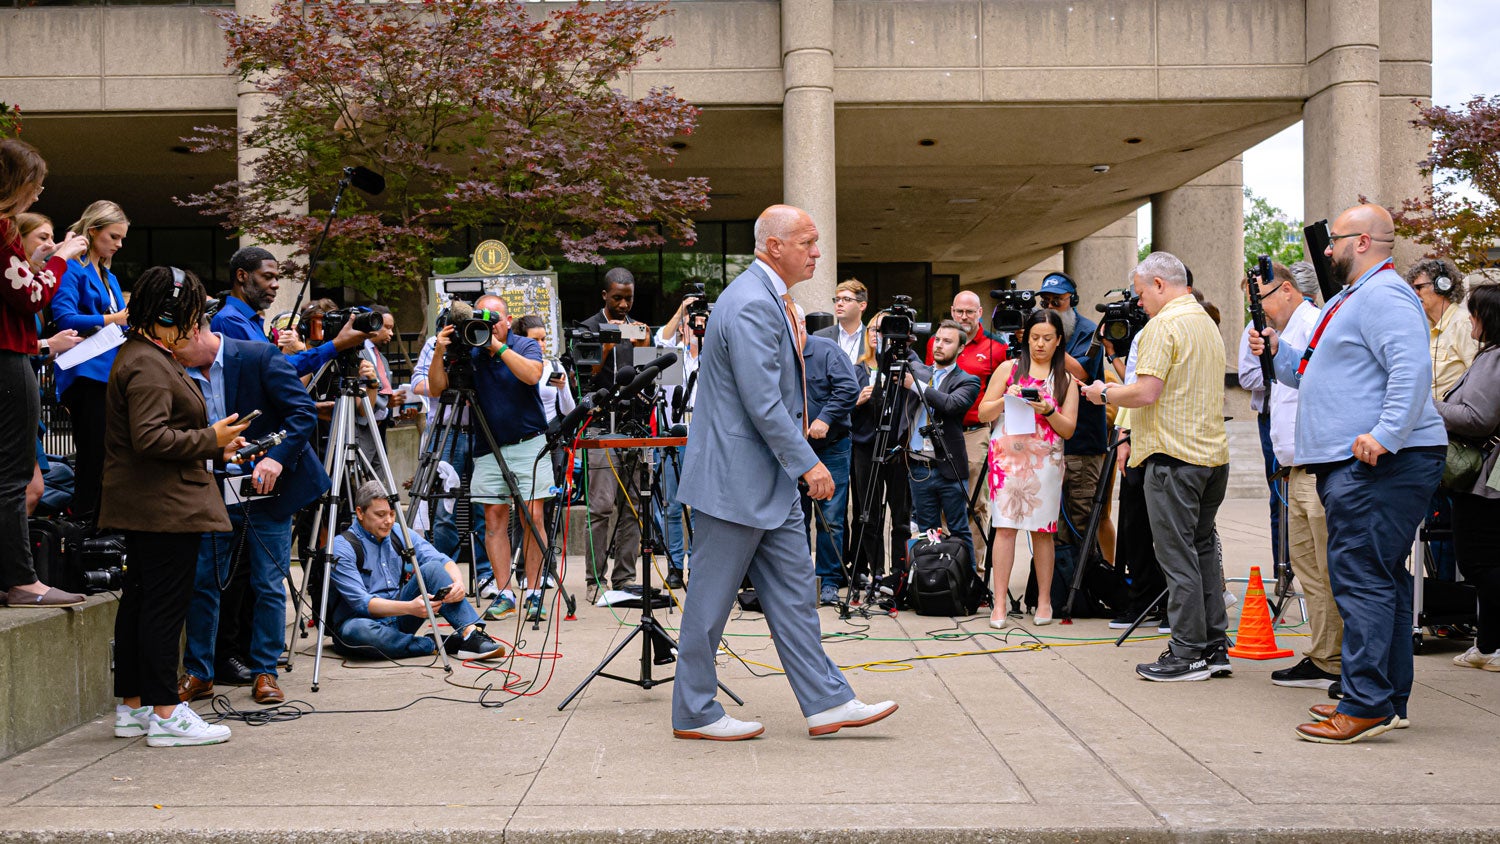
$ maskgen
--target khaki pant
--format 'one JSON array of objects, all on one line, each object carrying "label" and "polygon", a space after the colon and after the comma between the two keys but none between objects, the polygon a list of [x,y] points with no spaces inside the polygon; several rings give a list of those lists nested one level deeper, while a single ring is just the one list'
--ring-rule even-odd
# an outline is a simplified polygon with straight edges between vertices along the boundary
[{"label": "khaki pant", "polygon": [[1341,652],[1343,636],[1343,624],[1330,587],[1327,556],[1328,535],[1325,512],[1317,492],[1316,478],[1304,469],[1293,467],[1287,483],[1289,561],[1301,587],[1306,607],[1311,639],[1306,654],[1320,670],[1336,674],[1341,673]]},{"label": "khaki pant", "polygon": [[[1066,544],[1073,544],[1075,530],[1079,538],[1078,544],[1083,545],[1083,537],[1093,506],[1093,501],[1099,485],[1105,460],[1105,455],[1067,455],[1064,459],[1065,466],[1063,496],[1063,509],[1073,528],[1071,532],[1060,525],[1057,534],[1057,541]],[[1108,511],[1101,514],[1101,521],[1108,518]]]},{"label": "khaki pant", "polygon": [[991,434],[988,426],[965,432],[965,439],[970,483],[968,489],[971,496],[976,485],[985,485],[976,500],[973,512],[976,520],[972,533],[975,555],[974,565],[982,568],[986,551],[986,541],[990,527],[989,509],[990,497],[987,485],[987,457]]}]

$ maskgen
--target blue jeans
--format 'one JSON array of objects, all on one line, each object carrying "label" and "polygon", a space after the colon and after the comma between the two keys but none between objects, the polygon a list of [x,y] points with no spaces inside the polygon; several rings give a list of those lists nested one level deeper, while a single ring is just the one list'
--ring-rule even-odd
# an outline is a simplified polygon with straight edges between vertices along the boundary
[{"label": "blue jeans", "polygon": [[1443,454],[1408,450],[1382,455],[1375,467],[1353,460],[1334,465],[1317,474],[1317,489],[1327,514],[1329,582],[1345,629],[1342,650],[1342,686],[1345,697],[1338,705],[1338,711],[1359,718],[1405,717],[1413,680],[1413,580],[1405,565],[1419,522],[1443,472]]},{"label": "blue jeans", "polygon": [[846,583],[843,564],[844,526],[847,508],[851,458],[851,439],[846,437],[825,447],[816,454],[831,474],[835,487],[833,496],[830,500],[816,502],[804,495],[802,499],[805,527],[813,524],[813,507],[816,505],[821,514],[817,527],[815,573],[822,585],[832,585],[841,589]]},{"label": "blue jeans", "polygon": [[940,528],[945,520],[951,537],[961,540],[969,552],[971,565],[974,565],[974,547],[968,519],[968,491],[964,481],[945,479],[934,464],[912,461],[909,467],[912,517],[919,531]]},{"label": "blue jeans", "polygon": [[[454,501],[454,511],[447,510],[449,500],[439,499],[433,502],[436,511],[431,521],[430,542],[436,549],[450,559],[457,559],[460,542],[455,516],[457,505]],[[473,467],[469,437],[461,431],[455,430],[440,459],[448,463],[462,476],[471,476]],[[492,574],[484,544],[484,519],[480,505],[473,505],[474,514],[471,523],[474,527],[475,541],[474,549],[476,576],[481,581]],[[424,500],[422,507],[429,506]]]},{"label": "blue jeans", "polygon": [[200,544],[193,598],[187,614],[184,665],[187,673],[202,680],[213,680],[222,583],[227,585],[231,572],[231,562],[236,548],[242,548],[239,565],[248,565],[250,596],[252,607],[248,667],[256,674],[276,674],[278,660],[285,646],[285,594],[283,580],[288,578],[292,526],[290,517],[277,519],[256,510],[256,502],[247,506],[229,508],[233,531],[205,533]]},{"label": "blue jeans", "polygon": [[[435,652],[433,640],[427,636],[419,637],[414,635],[426,620],[425,616],[396,616],[381,618],[349,618],[338,622],[335,642],[340,651],[358,656],[374,656],[360,651],[372,650],[380,656],[395,659],[428,655]],[[436,606],[437,615],[449,622],[455,635],[479,620],[478,613],[468,600]],[[429,594],[453,583],[452,579],[441,562],[434,561],[420,567]],[[406,582],[393,600],[408,601],[418,596],[418,582],[415,576]]]},{"label": "blue jeans", "polygon": [[1260,440],[1266,477],[1270,493],[1269,497],[1271,538],[1273,561],[1280,553],[1281,519],[1280,498],[1275,484],[1270,479],[1279,466],[1274,454],[1271,437],[1270,418],[1269,413],[1262,413],[1257,416]]},{"label": "blue jeans", "polygon": [[677,498],[681,464],[685,454],[685,447],[678,446],[667,449],[659,449],[657,469],[665,512],[657,512],[658,524],[664,523],[664,531],[670,568],[679,571],[684,569],[685,553],[691,552],[684,530],[684,506]]}]

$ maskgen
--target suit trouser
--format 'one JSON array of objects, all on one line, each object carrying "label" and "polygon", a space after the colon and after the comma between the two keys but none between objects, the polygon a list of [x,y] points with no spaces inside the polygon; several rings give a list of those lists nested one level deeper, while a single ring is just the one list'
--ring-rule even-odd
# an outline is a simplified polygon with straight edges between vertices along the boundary
[{"label": "suit trouser", "polygon": [[1153,455],[1145,463],[1145,494],[1152,525],[1156,555],[1168,585],[1168,619],[1172,629],[1171,651],[1181,658],[1198,658],[1212,645],[1224,640],[1227,624],[1222,566],[1214,531],[1216,515],[1225,495],[1229,472],[1227,464],[1215,467],[1196,466]]},{"label": "suit trouser", "polygon": [[1304,468],[1293,467],[1288,479],[1287,488],[1288,511],[1286,528],[1289,542],[1289,562],[1302,590],[1310,632],[1309,648],[1305,653],[1320,670],[1335,674],[1341,673],[1341,654],[1343,627],[1329,581],[1327,552],[1328,542],[1328,529],[1325,511],[1317,495],[1316,478]]},{"label": "suit trouser", "polygon": [[693,561],[693,571],[679,633],[679,653],[673,689],[672,727],[686,731],[712,724],[725,714],[717,699],[716,654],[734,599],[747,572],[766,615],[778,656],[805,717],[854,700],[852,688],[823,650],[814,571],[800,503],[794,501],[780,527],[763,530],[720,519],[698,510],[694,515],[695,545],[699,550]]},{"label": "suit trouser", "polygon": [[618,587],[635,582],[640,545],[641,526],[635,511],[627,500],[631,490],[621,488],[620,479],[627,480],[627,451],[620,449],[589,449],[588,453],[588,499],[591,545],[585,581],[590,585],[601,584],[606,587]]},{"label": "suit trouser", "polygon": [[1412,577],[1406,566],[1415,533],[1442,472],[1444,459],[1441,453],[1409,449],[1382,455],[1374,468],[1351,458],[1318,474],[1318,491],[1328,517],[1328,561],[1331,586],[1344,627],[1341,680],[1345,698],[1338,703],[1338,711],[1354,717],[1375,718],[1394,714],[1405,717],[1413,680]]}]

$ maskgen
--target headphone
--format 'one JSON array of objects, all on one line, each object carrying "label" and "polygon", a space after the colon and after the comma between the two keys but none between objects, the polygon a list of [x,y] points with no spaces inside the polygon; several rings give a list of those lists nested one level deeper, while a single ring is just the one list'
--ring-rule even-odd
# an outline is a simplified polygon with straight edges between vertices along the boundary
[{"label": "headphone", "polygon": [[1450,292],[1454,289],[1454,285],[1451,279],[1445,275],[1441,275],[1433,280],[1434,289],[1439,293],[1446,294]]},{"label": "headphone", "polygon": [[[173,277],[172,303],[174,303],[179,299],[186,280],[185,274],[181,269],[174,267],[169,267]],[[169,311],[157,316],[157,324],[167,327],[175,326],[175,319]]]},{"label": "headphone", "polygon": [[1070,305],[1076,308],[1079,302],[1079,296],[1076,283],[1067,274],[1060,272],[1054,272],[1048,274],[1043,280],[1043,286],[1054,279],[1060,279],[1065,281],[1073,287],[1073,291],[1070,295]]}]

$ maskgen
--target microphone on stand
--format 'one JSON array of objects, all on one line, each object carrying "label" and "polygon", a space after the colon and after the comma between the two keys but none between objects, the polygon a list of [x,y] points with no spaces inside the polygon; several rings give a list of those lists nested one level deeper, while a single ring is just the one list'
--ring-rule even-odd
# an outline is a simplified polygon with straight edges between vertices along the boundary
[{"label": "microphone on stand", "polygon": [[264,453],[285,441],[288,432],[282,431],[274,432],[254,441],[250,442],[235,452],[233,462],[238,464]]}]

